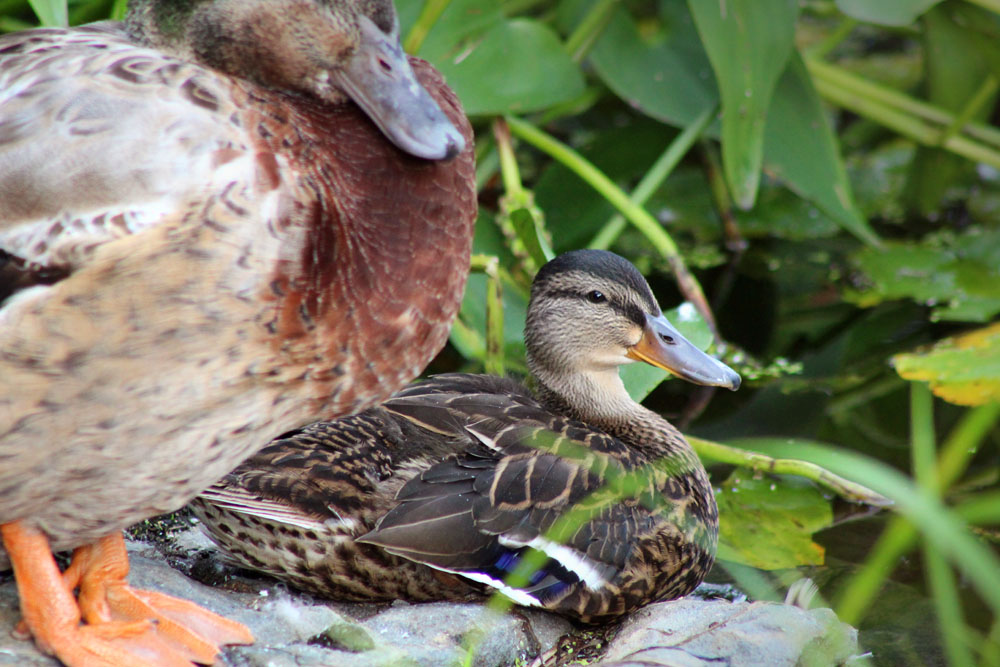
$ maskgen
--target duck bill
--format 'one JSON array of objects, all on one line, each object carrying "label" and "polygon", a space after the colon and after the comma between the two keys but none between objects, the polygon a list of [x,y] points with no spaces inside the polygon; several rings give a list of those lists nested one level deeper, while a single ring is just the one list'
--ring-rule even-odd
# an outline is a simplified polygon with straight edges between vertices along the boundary
[{"label": "duck bill", "polygon": [[723,363],[703,352],[677,331],[663,315],[652,317],[647,313],[643,336],[640,341],[626,352],[626,356],[666,370],[681,378],[700,385],[725,387],[734,391],[739,388],[741,381],[740,375]]},{"label": "duck bill", "polygon": [[361,41],[355,53],[344,67],[330,73],[339,85],[365,112],[391,141],[402,150],[422,158],[436,160],[453,158],[464,150],[465,142],[460,132],[453,126],[439,106],[417,80],[395,33],[387,36],[365,17],[360,20]]}]

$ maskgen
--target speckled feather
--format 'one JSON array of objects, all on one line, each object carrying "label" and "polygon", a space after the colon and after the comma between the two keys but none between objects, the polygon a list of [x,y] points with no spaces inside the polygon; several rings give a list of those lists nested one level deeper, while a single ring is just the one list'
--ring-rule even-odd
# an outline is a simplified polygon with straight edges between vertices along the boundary
[{"label": "speckled feather", "polygon": [[[515,568],[525,545],[539,538],[575,505],[587,505],[595,513],[566,538],[563,558],[552,558],[514,600],[555,610],[586,622],[600,622],[654,601],[682,596],[697,586],[714,562],[718,524],[717,508],[705,470],[681,434],[661,417],[633,402],[622,404],[615,415],[594,417],[585,410],[571,408],[575,398],[544,389],[537,398],[515,381],[487,376],[447,374],[410,386],[379,406],[356,416],[314,424],[277,440],[205,492],[192,504],[212,538],[239,563],[271,574],[304,589],[341,599],[464,599],[493,592],[478,575],[500,581]],[[601,491],[606,480],[640,476],[639,484],[621,498],[622,480]],[[537,342],[551,334],[530,332]],[[540,347],[559,347],[551,339]],[[529,315],[532,330],[541,325]]]},{"label": "speckled feather", "polygon": [[0,38],[0,291],[0,340],[0,523],[26,518],[49,534],[56,550],[78,546],[154,514],[175,509],[277,435],[315,419],[364,409],[412,379],[443,345],[463,291],[476,209],[471,131],[456,98],[429,64],[411,60],[419,79],[466,138],[466,152],[450,162],[422,161],[395,148],[353,103],[332,105],[299,93],[277,91],[134,45],[116,23],[89,28],[30,31]]}]

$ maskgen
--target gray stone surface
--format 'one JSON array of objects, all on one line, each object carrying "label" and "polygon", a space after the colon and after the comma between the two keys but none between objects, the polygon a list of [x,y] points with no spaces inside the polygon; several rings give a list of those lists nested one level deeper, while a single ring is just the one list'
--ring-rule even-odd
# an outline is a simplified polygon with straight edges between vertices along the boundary
[{"label": "gray stone surface", "polygon": [[687,599],[651,605],[633,615],[622,627],[610,645],[601,665],[605,667],[703,667],[723,664],[731,667],[816,665],[837,665],[846,663],[858,653],[857,631],[839,621],[830,609],[804,610],[796,606],[761,602],[731,602],[719,600],[705,601]]},{"label": "gray stone surface", "polygon": [[[297,667],[349,665],[353,667],[446,667],[462,663],[469,645],[474,647],[471,664],[480,667],[540,664],[534,660],[541,655],[545,665],[554,664],[556,644],[575,629],[566,619],[536,610],[523,610],[501,616],[477,604],[410,604],[399,602],[389,605],[331,603],[290,591],[268,579],[237,579],[220,589],[202,585],[167,564],[166,560],[189,568],[211,546],[196,532],[188,531],[160,548],[131,542],[132,585],[158,590],[196,602],[217,613],[248,625],[258,641],[252,646],[227,648],[219,664],[235,667]],[[749,665],[836,665],[857,652],[856,633],[836,619],[830,610],[805,611],[788,605],[689,599],[650,606],[627,619],[611,643],[602,665],[656,666]],[[0,665],[55,666],[57,662],[40,654],[31,642],[14,639],[10,634],[20,615],[13,578],[0,574]]]},{"label": "gray stone surface", "polygon": [[[257,640],[253,647],[227,647],[220,664],[244,667],[304,667],[312,665],[350,665],[354,667],[410,666],[433,667],[461,664],[468,646],[475,646],[471,665],[490,667],[527,661],[550,647],[572,628],[567,620],[540,612],[499,615],[479,605],[439,603],[416,605],[401,603],[380,606],[327,603],[285,589],[264,579],[253,593],[203,586],[168,565],[156,547],[132,542],[129,546],[131,565],[130,583],[138,587],[162,591],[195,602],[212,611],[248,625]],[[55,666],[57,662],[39,653],[31,642],[16,639],[10,635],[19,618],[16,587],[9,575],[0,582],[0,665]],[[184,534],[170,547],[172,555],[206,547],[195,534]]]}]

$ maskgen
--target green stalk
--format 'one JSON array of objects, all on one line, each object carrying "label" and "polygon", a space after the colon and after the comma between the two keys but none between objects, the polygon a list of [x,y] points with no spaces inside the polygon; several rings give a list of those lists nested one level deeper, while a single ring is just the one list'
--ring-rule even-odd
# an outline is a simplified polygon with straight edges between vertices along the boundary
[{"label": "green stalk", "polygon": [[940,628],[940,633],[950,667],[971,667],[974,663],[966,642],[966,628],[962,613],[961,603],[953,574],[943,556],[934,548],[928,544],[924,546],[925,570],[930,590],[935,604],[937,620]]},{"label": "green stalk", "polygon": [[645,209],[629,200],[627,195],[602,172],[571,148],[530,124],[509,115],[506,120],[513,134],[554,158],[575,173],[619,210],[652,244],[663,257],[679,257],[678,248],[672,239],[657,221]]},{"label": "green stalk", "polygon": [[65,0],[28,0],[31,7],[39,19],[42,26],[51,27],[64,27],[68,25],[68,15],[67,4]]},{"label": "green stalk", "polygon": [[912,116],[867,98],[859,97],[851,92],[818,79],[815,81],[817,90],[821,95],[836,105],[870,119],[900,134],[929,147],[939,147],[976,162],[982,162],[1000,169],[1000,153],[973,141],[962,135],[954,136],[942,141],[943,131],[927,124]]},{"label": "green stalk", "polygon": [[497,257],[492,257],[485,270],[487,278],[486,317],[486,353],[484,367],[486,373],[502,377],[505,373],[504,360],[504,329],[502,288],[498,270],[499,262]]},{"label": "green stalk", "polygon": [[970,4],[976,5],[993,12],[1000,14],[1000,0],[965,0]]},{"label": "green stalk", "polygon": [[831,32],[818,43],[807,50],[807,55],[818,59],[826,56],[841,43],[846,39],[858,24],[858,20],[850,17],[845,17]]},{"label": "green stalk", "polygon": [[993,402],[968,410],[943,443],[937,464],[938,490],[943,491],[952,485],[963,473],[983,440],[1000,419],[1000,402]]},{"label": "green stalk", "polygon": [[853,626],[857,626],[871,602],[898,564],[900,557],[911,550],[916,542],[917,530],[909,521],[896,516],[881,534],[864,564],[851,578],[846,586],[839,594],[834,608],[841,621]]},{"label": "green stalk", "polygon": [[[937,612],[936,616],[945,650],[952,667],[972,666],[972,659],[964,640],[965,625],[954,577],[942,554],[930,542],[925,542],[923,550],[925,559],[925,574]],[[912,382],[910,387],[911,433],[911,448],[913,472],[916,483],[930,495],[940,496],[941,486],[935,477],[935,440],[933,410],[933,397],[927,384],[922,382]]]},{"label": "green stalk", "polygon": [[757,472],[796,475],[813,481],[827,488],[849,501],[881,507],[891,505],[892,501],[866,487],[839,476],[811,462],[793,459],[778,459],[758,453],[687,435],[686,438],[701,458],[721,463],[725,463],[749,468]]},{"label": "green stalk", "polygon": [[[949,127],[957,121],[955,115],[941,108],[911,97],[888,87],[873,83],[830,64],[811,58],[805,61],[818,89],[822,87],[827,93],[820,92],[840,105],[836,100],[846,99],[848,103],[855,102],[875,114],[869,118],[882,123],[881,113],[886,110],[898,112],[885,117],[891,122],[907,122],[897,120],[899,113],[913,124],[913,131],[926,133],[936,140],[937,128],[927,126],[919,121],[923,120],[944,128]],[[962,129],[968,136],[986,143],[987,147],[972,143],[981,150],[1000,147],[1000,130],[980,123],[967,123]],[[854,111],[852,106],[844,106]]]},{"label": "green stalk", "polygon": [[942,133],[942,143],[960,133],[964,127],[968,125],[973,117],[979,113],[988,102],[993,99],[1000,88],[1000,83],[994,75],[988,75],[977,90]]},{"label": "green stalk", "polygon": [[502,118],[494,120],[494,135],[497,139],[497,145],[499,156],[500,172],[506,196],[519,202],[523,199],[525,191],[520,178],[519,171],[513,147],[509,139],[509,131]]},{"label": "green stalk", "polygon": [[993,491],[981,493],[970,498],[955,506],[954,510],[968,523],[977,525],[984,524],[1000,524],[1000,491]]},{"label": "green stalk", "polygon": [[111,13],[111,18],[117,20],[122,20],[125,18],[127,11],[128,0],[114,0]]},{"label": "green stalk", "polygon": [[[912,549],[917,539],[917,529],[905,518],[895,517],[883,532],[874,546],[868,559],[843,589],[835,606],[838,615],[844,622],[857,626],[872,601],[903,555]],[[939,454],[935,484],[938,492],[945,490],[961,475],[982,440],[992,429],[1000,416],[1000,402],[973,408],[966,412],[945,441]]]},{"label": "green stalk", "polygon": [[415,55],[419,50],[430,31],[441,15],[448,6],[452,0],[426,0],[417,20],[411,28],[403,43],[404,51]]},{"label": "green stalk", "polygon": [[512,133],[558,161],[575,173],[619,210],[629,222],[637,228],[666,260],[672,269],[682,294],[692,302],[706,321],[713,334],[717,338],[717,327],[701,286],[685,265],[673,240],[660,224],[641,206],[631,201],[628,196],[602,172],[570,147],[530,124],[509,115],[506,119]]},{"label": "green stalk", "polygon": [[934,470],[935,458],[935,440],[933,416],[933,398],[929,388],[926,383],[912,382],[910,387],[911,391],[910,409],[911,413],[911,452],[914,477],[918,485],[924,488],[930,493],[934,493],[937,489]]},{"label": "green stalk", "polygon": [[[643,177],[630,196],[630,201],[641,207],[663,183],[715,118],[718,110],[718,103],[707,108],[673,140]],[[627,223],[622,214],[615,214],[602,227],[587,247],[607,250],[623,231]]]},{"label": "green stalk", "polygon": [[581,62],[606,26],[611,17],[611,12],[620,0],[598,0],[580,22],[567,39],[564,45],[564,49],[570,56],[573,61],[577,63]]},{"label": "green stalk", "polygon": [[890,466],[851,451],[823,447],[800,442],[797,446],[805,458],[818,463],[832,472],[851,476],[854,480],[894,500],[894,509],[919,528],[924,540],[948,559],[966,578],[994,613],[1000,613],[1000,557],[969,533],[967,524],[954,512],[945,507],[938,499],[915,487],[911,481]]}]

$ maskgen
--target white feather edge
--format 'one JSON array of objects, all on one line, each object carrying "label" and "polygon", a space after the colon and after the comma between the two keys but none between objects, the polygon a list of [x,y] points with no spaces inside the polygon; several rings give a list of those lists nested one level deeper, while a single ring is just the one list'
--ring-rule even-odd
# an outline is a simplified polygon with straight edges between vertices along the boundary
[{"label": "white feather edge", "polygon": [[421,561],[422,564],[437,570],[453,574],[481,583],[488,585],[498,590],[515,603],[524,606],[544,607],[541,601],[523,590],[511,587],[502,581],[493,578],[483,573],[479,572],[460,571],[452,569],[441,567]]},{"label": "white feather edge", "polygon": [[479,441],[488,448],[499,453],[502,451],[496,442],[496,440],[486,435],[475,430],[470,426],[466,426],[465,430],[471,434]]},{"label": "white feather edge", "polygon": [[308,530],[327,531],[333,529],[345,530],[353,532],[357,526],[355,519],[345,518],[321,520],[304,515],[289,508],[284,504],[253,495],[209,488],[201,494],[202,500],[223,510],[255,517]]},{"label": "white feather edge", "polygon": [[601,569],[591,560],[575,549],[546,539],[540,536],[535,537],[529,541],[515,540],[501,534],[498,539],[500,544],[507,547],[516,548],[529,547],[542,552],[554,560],[560,563],[563,567],[577,575],[584,583],[588,589],[596,591],[607,583],[607,578],[602,574]]}]

